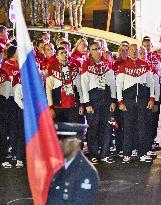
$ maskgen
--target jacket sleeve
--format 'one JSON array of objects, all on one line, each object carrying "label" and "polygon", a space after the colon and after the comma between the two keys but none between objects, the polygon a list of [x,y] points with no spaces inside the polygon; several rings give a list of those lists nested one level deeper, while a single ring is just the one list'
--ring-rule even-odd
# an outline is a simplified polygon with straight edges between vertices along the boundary
[{"label": "jacket sleeve", "polygon": [[13,89],[14,91],[14,99],[18,106],[22,109],[23,109],[23,99],[22,88],[21,84],[16,84]]},{"label": "jacket sleeve", "polygon": [[117,92],[117,96],[118,102],[121,102],[123,99],[122,93],[124,85],[124,73],[119,73],[116,78],[116,82]]},{"label": "jacket sleeve", "polygon": [[155,101],[159,101],[160,93],[160,89],[159,76],[156,74],[153,75],[154,81],[154,89],[155,97]]},{"label": "jacket sleeve", "polygon": [[83,98],[82,88],[81,83],[81,75],[79,74],[77,74],[77,76],[75,80],[75,84],[77,88],[79,95],[80,99],[80,103],[84,103]]},{"label": "jacket sleeve", "polygon": [[153,98],[153,100],[155,96],[154,93],[154,83],[153,72],[149,71],[147,74],[147,85],[150,89],[150,98]]},{"label": "jacket sleeve", "polygon": [[106,77],[107,75],[106,79],[107,77],[107,82],[109,82],[111,93],[111,97],[115,102],[116,98],[116,82],[114,74],[114,71],[111,69],[110,69],[107,74]]},{"label": "jacket sleeve", "polygon": [[50,76],[46,78],[46,93],[49,107],[50,106],[54,105],[53,104],[52,92],[54,85],[54,77],[52,76]]},{"label": "jacket sleeve", "polygon": [[89,106],[90,102],[89,98],[89,94],[90,86],[89,85],[90,81],[89,76],[87,71],[85,72],[81,75],[81,84],[82,88],[83,98],[84,103],[86,103],[86,106]]}]

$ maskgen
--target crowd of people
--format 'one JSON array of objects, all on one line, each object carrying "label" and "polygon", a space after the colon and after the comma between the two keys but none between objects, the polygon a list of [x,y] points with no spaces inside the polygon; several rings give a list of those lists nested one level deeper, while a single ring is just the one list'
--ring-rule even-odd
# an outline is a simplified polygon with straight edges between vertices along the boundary
[{"label": "crowd of people", "polygon": [[[28,3],[30,6],[30,18],[31,26],[35,26],[39,25],[39,21],[42,20],[43,24],[43,27],[47,28],[50,24],[55,26],[55,28],[59,29],[63,29],[64,27],[64,16],[65,10],[67,7],[69,14],[69,19],[71,27],[71,30],[77,30],[82,27],[82,10],[84,3],[85,5],[85,0],[52,0],[52,1],[54,8],[54,13],[53,17],[50,18],[50,0],[21,0],[24,16],[26,15],[26,7]],[[6,23],[7,27],[11,27],[11,23],[9,19],[9,10],[12,0],[0,0],[0,7],[4,5],[6,18]]]},{"label": "crowd of people", "polygon": [[[125,41],[121,43],[118,49],[118,56],[114,59],[111,52],[108,49],[108,43],[104,40],[98,40],[94,39],[89,43],[87,38],[80,38],[75,45],[71,45],[70,41],[62,37],[57,38],[55,42],[55,47],[50,41],[50,33],[43,33],[40,39],[38,39],[33,49],[33,51],[40,76],[45,89],[49,107],[53,118],[55,122],[67,122],[88,123],[89,127],[84,137],[87,142],[89,158],[92,163],[114,163],[115,160],[110,150],[114,132],[116,151],[121,158],[123,163],[129,163],[134,155],[140,162],[152,162],[152,146],[157,135],[160,105],[160,81],[161,57],[157,52],[153,52],[151,39],[147,36],[143,38],[141,47],[135,44],[130,44]],[[24,133],[23,122],[23,97],[18,59],[18,53],[15,40],[8,42],[8,33],[6,27],[0,25],[0,51],[1,57],[0,80],[0,161],[3,167],[8,168],[13,167],[13,160],[18,168],[24,166],[25,158]],[[11,159],[6,161],[9,147],[11,147],[10,155]]]}]

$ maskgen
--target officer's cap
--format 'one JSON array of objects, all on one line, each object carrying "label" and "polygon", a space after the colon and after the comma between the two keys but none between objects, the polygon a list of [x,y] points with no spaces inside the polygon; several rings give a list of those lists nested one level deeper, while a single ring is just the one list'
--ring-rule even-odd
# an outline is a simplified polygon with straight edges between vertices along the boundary
[{"label": "officer's cap", "polygon": [[63,122],[65,123],[56,122],[58,123],[54,126],[56,126],[57,134],[59,139],[63,139],[72,138],[70,139],[74,138],[73,139],[75,138],[83,140],[82,139],[84,130],[88,128],[88,125],[87,124],[71,123],[67,123]]}]

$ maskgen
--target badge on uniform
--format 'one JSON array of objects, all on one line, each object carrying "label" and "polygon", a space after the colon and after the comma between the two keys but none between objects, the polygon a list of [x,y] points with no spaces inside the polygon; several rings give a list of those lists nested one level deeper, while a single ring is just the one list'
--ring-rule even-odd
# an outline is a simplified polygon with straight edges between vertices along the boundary
[{"label": "badge on uniform", "polygon": [[89,179],[85,179],[83,183],[81,184],[81,188],[87,190],[91,189],[91,184],[88,182],[90,182]]},{"label": "badge on uniform", "polygon": [[67,96],[73,95],[74,94],[73,89],[73,88],[72,84],[66,84],[68,85],[64,85],[64,89]]},{"label": "badge on uniform", "polygon": [[105,76],[98,76],[97,80],[97,84],[98,88],[103,89],[105,89],[106,81],[106,80]]}]

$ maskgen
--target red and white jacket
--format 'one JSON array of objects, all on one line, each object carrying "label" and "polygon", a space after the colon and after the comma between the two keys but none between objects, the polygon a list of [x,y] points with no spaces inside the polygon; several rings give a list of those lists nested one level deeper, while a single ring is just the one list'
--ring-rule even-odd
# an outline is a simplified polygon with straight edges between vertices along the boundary
[{"label": "red and white jacket", "polygon": [[[150,67],[149,66],[146,62],[139,59],[135,60],[137,61],[135,62],[130,59],[128,60],[120,66],[119,71],[119,72],[116,78],[117,93],[117,97],[119,104],[124,103],[123,100],[123,98],[131,99],[135,99],[137,103],[138,99],[140,99],[149,98],[154,101],[154,85],[153,72],[152,72]],[[148,90],[149,87],[150,89],[150,96],[147,95],[149,95]]]},{"label": "red and white jacket", "polygon": [[[80,97],[79,93],[81,88],[80,81],[79,70],[79,66],[76,61],[72,61],[72,59],[69,60],[65,66],[59,63],[57,59],[56,58],[52,65],[49,66],[48,71],[48,76],[46,79],[46,90],[48,102],[48,105],[55,108],[71,108],[79,105],[80,101]],[[66,93],[65,88],[67,86],[71,86],[73,91],[73,94],[69,95]]]},{"label": "red and white jacket", "polygon": [[161,56],[157,53],[159,52],[153,51],[155,52],[151,52],[147,54],[147,59],[150,64],[154,67],[155,67],[160,76],[161,76]]},{"label": "red and white jacket", "polygon": [[105,81],[105,85],[110,87],[111,95],[110,97],[115,101],[116,95],[116,85],[115,81],[114,72],[112,69],[111,64],[108,60],[101,60],[101,62],[99,63],[95,63],[93,59],[94,58],[88,58],[83,64],[82,66],[81,81],[83,96],[84,104],[85,102],[87,107],[88,106],[90,105],[90,97],[89,92],[95,89],[100,89],[98,82],[99,78],[101,78],[103,77]]},{"label": "red and white jacket", "polygon": [[4,96],[7,100],[10,96],[12,92],[12,85],[9,77],[6,71],[2,69],[0,69],[0,95]]},{"label": "red and white jacket", "polygon": [[73,58],[79,62],[80,64],[80,68],[86,60],[87,58],[86,54],[83,54],[81,53],[77,50],[76,50],[71,54],[71,58]]}]

